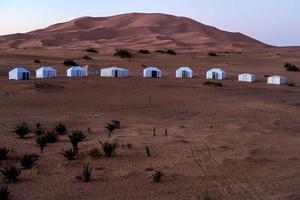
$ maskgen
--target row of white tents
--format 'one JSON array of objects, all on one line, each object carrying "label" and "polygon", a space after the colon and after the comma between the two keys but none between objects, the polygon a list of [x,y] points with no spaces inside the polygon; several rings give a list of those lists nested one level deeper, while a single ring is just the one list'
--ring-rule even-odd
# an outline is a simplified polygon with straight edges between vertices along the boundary
[{"label": "row of white tents", "polygon": [[[128,77],[130,72],[126,69],[118,67],[111,67],[107,68],[101,69],[100,77]],[[23,67],[17,67],[9,72],[9,80],[28,80],[30,77],[30,72]],[[44,66],[36,70],[36,78],[55,78],[57,75],[57,71],[52,67]],[[83,77],[88,76],[88,69],[85,67],[78,66],[74,66],[67,69],[67,77]],[[221,80],[226,79],[226,72],[219,68],[212,68],[206,72],[206,79],[212,79]],[[162,73],[160,69],[156,67],[146,67],[143,72],[143,77],[154,78],[162,78]],[[176,78],[193,78],[193,70],[188,67],[181,67],[176,70]],[[276,75],[268,77],[267,84],[275,84],[279,85],[287,83],[287,78],[280,76]],[[255,82],[256,78],[255,74],[248,73],[238,74],[238,81],[245,82]]]}]

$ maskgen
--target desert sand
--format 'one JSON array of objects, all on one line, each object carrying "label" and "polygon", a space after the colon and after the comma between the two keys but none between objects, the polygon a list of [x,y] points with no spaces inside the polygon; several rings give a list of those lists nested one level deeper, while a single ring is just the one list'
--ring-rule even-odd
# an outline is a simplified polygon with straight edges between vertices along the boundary
[{"label": "desert sand", "polygon": [[[155,15],[138,18],[133,16],[133,22],[128,23],[128,19],[119,16],[108,19],[98,18],[91,20],[84,18],[30,33],[35,38],[22,41],[15,38],[24,36],[4,36],[0,45],[0,147],[6,147],[10,149],[8,161],[0,161],[0,168],[12,164],[20,167],[19,161],[24,152],[40,154],[40,159],[32,169],[22,171],[17,183],[8,183],[0,178],[0,185],[7,185],[12,192],[12,199],[107,199],[150,199],[179,200],[201,199],[205,192],[211,195],[213,199],[244,200],[296,200],[300,198],[300,148],[299,143],[300,117],[300,74],[296,72],[287,72],[283,67],[284,62],[290,62],[300,66],[300,48],[296,47],[277,48],[266,45],[244,36],[235,43],[238,37],[228,39],[227,34],[209,38],[210,43],[201,44],[202,38],[197,45],[189,44],[179,45],[181,40],[177,30],[166,35],[176,35],[176,42],[157,44],[157,37],[153,37],[155,41],[149,41],[148,35],[136,41],[124,41],[121,36],[113,42],[104,39],[97,45],[93,42],[80,39],[78,43],[55,39],[50,43],[59,41],[58,46],[41,45],[41,35],[53,32],[60,38],[60,32],[74,31],[74,24],[85,30],[97,26],[96,30],[101,29],[104,33],[107,26],[123,27],[120,24],[123,18],[133,31],[140,31],[140,25],[156,23],[164,18]],[[79,147],[80,153],[74,161],[69,161],[61,155],[62,150],[69,148],[70,144],[67,135],[59,137],[58,143],[48,145],[42,154],[36,145],[34,133],[30,133],[25,139],[19,139],[13,131],[15,126],[23,122],[28,123],[33,130],[37,122],[41,123],[47,130],[51,130],[56,123],[61,122],[65,124],[68,130],[83,130],[88,136]],[[130,70],[130,78],[101,78],[97,76],[91,76],[87,78],[65,78],[67,67],[61,64],[68,57],[83,65],[92,64],[101,67],[117,65]],[[33,73],[40,65],[51,65],[57,67],[59,76],[55,79],[20,81],[8,81],[7,72],[15,66],[26,66]],[[97,139],[104,141],[116,141],[121,145],[113,158],[102,156],[95,158],[88,156],[88,151],[95,147],[100,148]],[[224,87],[213,87],[203,85],[206,70],[217,65],[228,72],[228,79],[221,81]],[[164,79],[146,79],[141,77],[144,64],[157,66],[162,68]],[[265,75],[285,75],[291,82],[295,83],[295,87],[267,85]],[[196,76],[192,79],[175,79],[175,69],[181,65],[191,66]],[[76,178],[81,174],[83,163],[89,163],[93,168],[91,183],[84,183]],[[148,55],[137,54],[139,48],[154,50],[173,48],[178,54],[174,56],[152,52]],[[237,82],[237,75],[244,72],[256,73],[258,79],[256,83],[245,83]],[[116,130],[109,139],[104,125],[112,119],[121,120],[121,129]],[[130,59],[123,59],[113,56],[115,47],[126,47],[134,56]],[[154,183],[151,177],[155,170],[160,170],[163,175],[160,183]],[[227,53],[218,53],[218,57],[211,57],[206,54],[211,51],[218,52],[230,51]],[[100,53],[89,53],[84,50],[90,47],[97,49]],[[145,149],[148,145],[153,156],[147,157]],[[187,31],[191,32],[188,25],[190,21],[184,18]],[[81,59],[88,54],[93,60]],[[132,144],[131,150],[121,146]],[[214,38],[226,38],[225,43]],[[34,63],[33,59],[40,59],[42,63]],[[155,127],[157,136],[151,134]],[[118,34],[128,34],[118,30]],[[191,44],[195,38],[190,36]],[[168,135],[164,136],[167,128]]]}]

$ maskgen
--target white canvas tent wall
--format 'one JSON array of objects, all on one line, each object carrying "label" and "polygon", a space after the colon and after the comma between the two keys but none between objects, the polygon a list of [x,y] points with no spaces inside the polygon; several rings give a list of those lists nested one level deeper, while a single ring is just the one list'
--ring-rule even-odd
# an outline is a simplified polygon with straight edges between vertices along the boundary
[{"label": "white canvas tent wall", "polygon": [[57,71],[53,68],[49,66],[42,66],[42,67],[36,70],[36,78],[55,78],[57,75]]},{"label": "white canvas tent wall", "polygon": [[26,69],[22,67],[17,67],[13,69],[14,70],[9,71],[9,80],[29,80],[30,78],[30,72]]},{"label": "white canvas tent wall", "polygon": [[225,71],[219,68],[213,68],[209,70],[208,70],[206,74],[206,79],[215,79],[222,80],[226,78],[226,74]]},{"label": "white canvas tent wall", "polygon": [[101,69],[101,77],[128,77],[129,75],[129,71],[125,69],[118,67],[109,67],[111,68],[107,68]]},{"label": "white canvas tent wall", "polygon": [[255,82],[256,80],[256,76],[254,74],[246,73],[242,73],[244,74],[239,74],[238,77],[238,81],[245,82]]},{"label": "white canvas tent wall", "polygon": [[143,73],[143,77],[154,78],[160,78],[162,77],[162,73],[161,70],[156,67],[148,67],[144,69]]},{"label": "white canvas tent wall", "polygon": [[274,84],[279,85],[286,84],[287,82],[287,78],[282,76],[274,75],[276,76],[272,76],[268,77],[267,83],[270,84]]},{"label": "white canvas tent wall", "polygon": [[181,67],[177,69],[176,72],[176,78],[192,78],[193,76],[193,72],[191,68],[187,67]]},{"label": "white canvas tent wall", "polygon": [[70,77],[81,77],[88,76],[87,71],[87,69],[80,66],[74,66],[70,68],[67,71],[67,76]]}]

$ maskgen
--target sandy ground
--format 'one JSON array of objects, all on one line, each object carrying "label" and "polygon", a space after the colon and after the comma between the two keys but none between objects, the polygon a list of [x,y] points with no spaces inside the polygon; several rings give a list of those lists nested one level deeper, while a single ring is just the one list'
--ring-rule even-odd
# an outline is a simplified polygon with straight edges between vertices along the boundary
[{"label": "sandy ground", "polygon": [[[143,55],[134,54],[134,59],[124,60],[111,56],[112,52],[103,50],[98,54],[89,54],[81,50],[0,50],[0,147],[10,148],[9,161],[0,161],[0,168],[9,164],[19,165],[19,158],[26,152],[39,153],[40,159],[33,169],[23,171],[17,183],[7,183],[0,178],[0,185],[8,185],[12,193],[12,199],[103,199],[107,200],[120,199],[162,199],[166,200],[181,199],[201,199],[204,192],[210,193],[213,199],[244,200],[250,199],[261,200],[300,200],[300,133],[300,73],[286,72],[282,67],[285,62],[290,62],[300,65],[300,56],[299,49],[270,49],[263,52],[221,54],[217,57],[207,57],[205,52],[193,53],[180,53],[175,56],[170,56],[157,54]],[[80,156],[74,161],[68,161],[59,153],[70,146],[67,136],[60,136],[58,143],[48,145],[42,155],[35,143],[33,132],[25,139],[19,139],[12,131],[16,125],[25,121],[33,128],[38,121],[50,130],[58,122],[64,122],[70,131],[80,129],[86,132],[88,138],[79,146]],[[101,67],[115,65],[120,65],[129,69],[132,77],[121,79],[107,79],[96,77],[73,79],[64,77],[67,67],[60,65],[65,58],[72,58],[81,64],[93,63]],[[25,65],[32,71],[38,68],[33,62],[36,57],[40,59],[46,64],[54,65],[59,71],[60,78],[49,80],[7,81],[8,70],[17,65]],[[104,141],[116,141],[121,145],[132,144],[132,149],[119,147],[114,158],[103,157],[92,158],[87,155],[90,148],[99,147],[97,139]],[[203,86],[205,70],[218,65],[229,73],[228,80],[222,81],[224,87]],[[161,79],[144,79],[140,77],[143,69],[141,64],[148,64],[160,66],[165,76]],[[295,83],[296,87],[266,85],[264,75],[278,74],[287,76],[291,82]],[[174,79],[175,69],[180,65],[187,65],[193,68],[197,77],[190,80]],[[93,168],[92,182],[84,183],[75,178],[81,173],[83,164],[89,162]],[[257,74],[258,82],[252,84],[236,82],[237,76],[241,72],[252,72]],[[111,138],[107,138],[107,131],[103,128],[110,119],[120,119],[122,128],[114,132]],[[155,170],[160,170],[164,174],[160,183],[153,183],[151,176]],[[89,55],[94,59],[89,62],[80,58],[85,55]],[[153,156],[148,158],[145,151],[148,145]],[[152,136],[153,127],[157,129],[157,136]],[[39,87],[39,83],[47,83],[46,87]],[[168,136],[164,135],[164,129],[168,129]],[[89,127],[91,132],[87,133]]]}]

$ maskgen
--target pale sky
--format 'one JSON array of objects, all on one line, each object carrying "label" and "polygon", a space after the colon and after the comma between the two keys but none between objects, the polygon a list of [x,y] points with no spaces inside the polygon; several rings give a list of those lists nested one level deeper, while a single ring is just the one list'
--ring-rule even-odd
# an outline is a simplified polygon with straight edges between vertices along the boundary
[{"label": "pale sky", "polygon": [[164,13],[188,17],[192,18],[202,23],[214,26],[223,30],[243,33],[268,44],[283,46],[292,45],[296,45],[300,46],[300,0],[125,0],[27,0],[0,0],[0,35],[22,32],[26,32],[40,28],[44,28],[52,24],[69,20],[83,16],[108,16],[125,13],[136,12],[159,13]]}]

